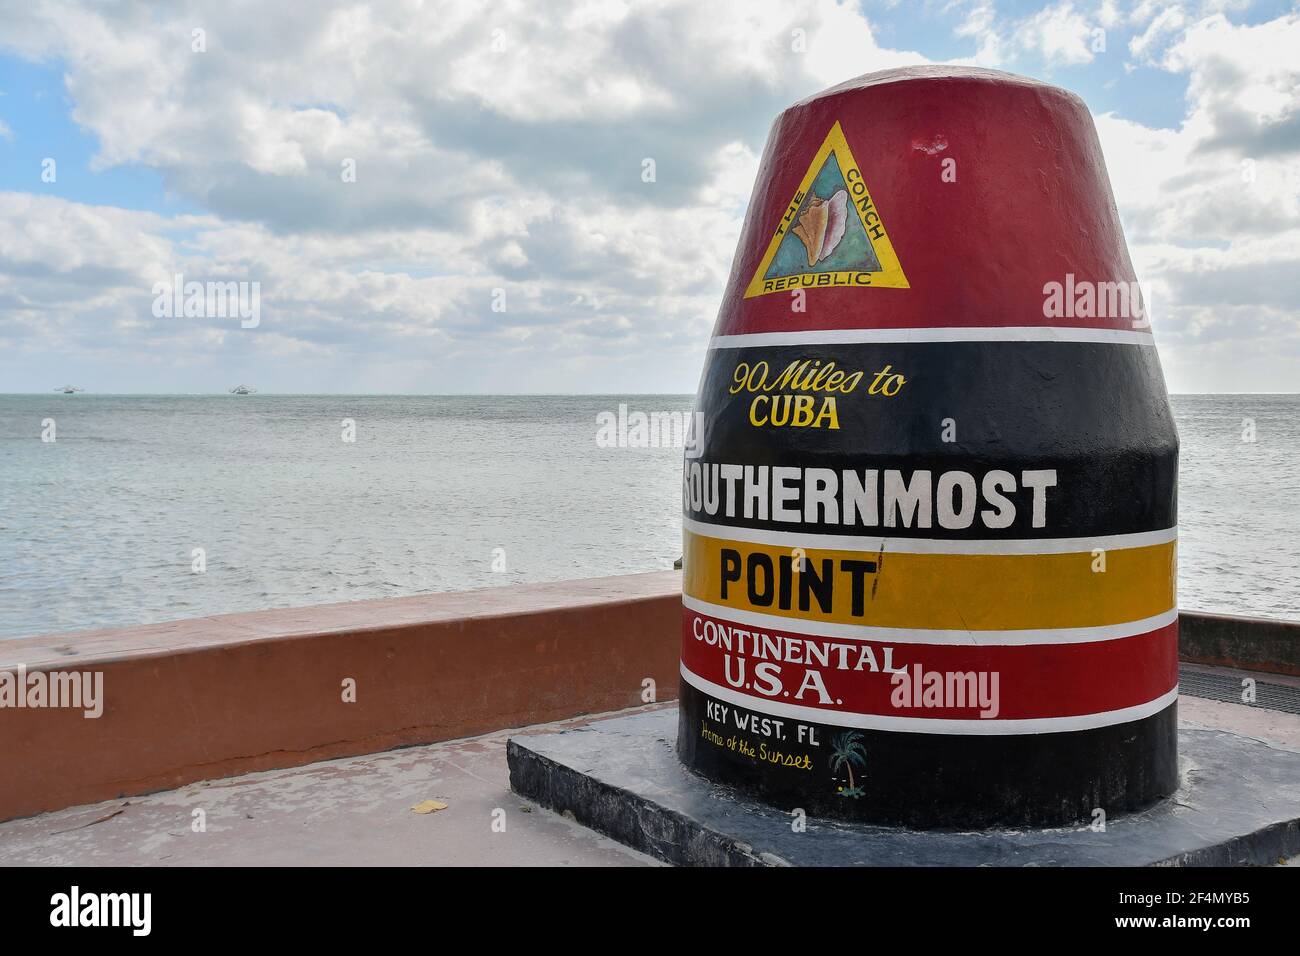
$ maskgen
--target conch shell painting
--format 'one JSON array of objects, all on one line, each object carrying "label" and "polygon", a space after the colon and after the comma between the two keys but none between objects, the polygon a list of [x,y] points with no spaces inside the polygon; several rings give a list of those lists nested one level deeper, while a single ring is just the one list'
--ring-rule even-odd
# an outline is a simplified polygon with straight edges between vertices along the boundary
[{"label": "conch shell painting", "polygon": [[801,241],[806,249],[809,267],[814,266],[831,255],[844,237],[847,220],[848,195],[844,189],[838,189],[826,200],[813,195],[805,205],[792,231]]}]

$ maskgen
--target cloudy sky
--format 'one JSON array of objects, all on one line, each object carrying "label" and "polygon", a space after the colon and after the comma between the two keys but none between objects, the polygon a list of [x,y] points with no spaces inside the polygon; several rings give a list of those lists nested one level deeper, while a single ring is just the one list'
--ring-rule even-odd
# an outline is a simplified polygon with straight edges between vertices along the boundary
[{"label": "cloudy sky", "polygon": [[[1167,377],[1172,391],[1296,391],[1300,364],[1300,17],[1295,4],[1232,2],[1008,2],[1004,0],[577,2],[393,2],[266,5],[225,0],[159,3],[0,0],[0,392],[44,391],[67,382],[98,392],[217,392],[244,381],[278,392],[693,392],[768,127],[783,107],[824,87],[879,68],[935,62],[978,64],[1039,77],[1079,92],[1095,114],[1134,261],[1150,296]],[[244,330],[237,320],[155,317],[154,286],[178,273],[192,279],[260,282],[261,325]],[[655,182],[642,182],[643,159],[655,159]],[[697,253],[681,255],[684,234]]]}]

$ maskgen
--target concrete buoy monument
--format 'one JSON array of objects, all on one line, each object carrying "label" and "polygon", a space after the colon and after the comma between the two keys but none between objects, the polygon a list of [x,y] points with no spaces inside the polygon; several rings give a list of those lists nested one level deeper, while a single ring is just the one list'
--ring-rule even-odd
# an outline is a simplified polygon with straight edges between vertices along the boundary
[{"label": "concrete buoy monument", "polygon": [[506,752],[514,791],[668,863],[713,866],[1105,866],[1266,864],[1300,853],[1300,753],[1220,727],[1177,727],[1178,633],[1175,582],[1178,440],[1156,351],[1090,116],[1078,97],[1052,86],[995,71],[927,66],[868,74],[786,109],[771,131],[706,359],[682,470],[683,552],[680,608],[672,585],[646,607],[674,637],[680,619],[679,700],[593,720],[579,728],[512,736]]},{"label": "concrete buoy monument", "polygon": [[697,405],[698,432],[683,464],[684,566],[678,754],[686,767],[779,809],[914,828],[1065,825],[1151,804],[1177,785],[1175,540],[1178,440],[1155,347],[1089,112],[1079,98],[1053,86],[993,71],[929,66],[870,74],[786,109],[770,134],[702,376]]}]

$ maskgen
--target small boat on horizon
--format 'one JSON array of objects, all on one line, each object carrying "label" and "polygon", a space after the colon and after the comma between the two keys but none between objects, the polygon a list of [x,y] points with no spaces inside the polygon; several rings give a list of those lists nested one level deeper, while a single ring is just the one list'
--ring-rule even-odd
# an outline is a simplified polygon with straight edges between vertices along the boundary
[{"label": "small boat on horizon", "polygon": [[73,394],[85,391],[84,388],[71,385],[65,385],[54,388],[53,391],[60,392],[64,394]]},{"label": "small boat on horizon", "polygon": [[257,391],[255,388],[242,384],[234,387],[229,390],[230,394],[241,395],[246,395],[255,393]]}]

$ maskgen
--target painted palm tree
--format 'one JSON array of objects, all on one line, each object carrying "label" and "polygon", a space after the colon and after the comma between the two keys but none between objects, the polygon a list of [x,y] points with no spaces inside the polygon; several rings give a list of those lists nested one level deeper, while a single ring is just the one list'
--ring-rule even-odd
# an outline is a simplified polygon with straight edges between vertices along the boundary
[{"label": "painted palm tree", "polygon": [[832,740],[833,751],[830,758],[832,772],[837,773],[842,769],[847,770],[849,787],[839,789],[839,796],[859,798],[865,793],[856,783],[853,773],[853,767],[865,768],[867,755],[861,734],[856,732],[847,732],[836,735]]}]

